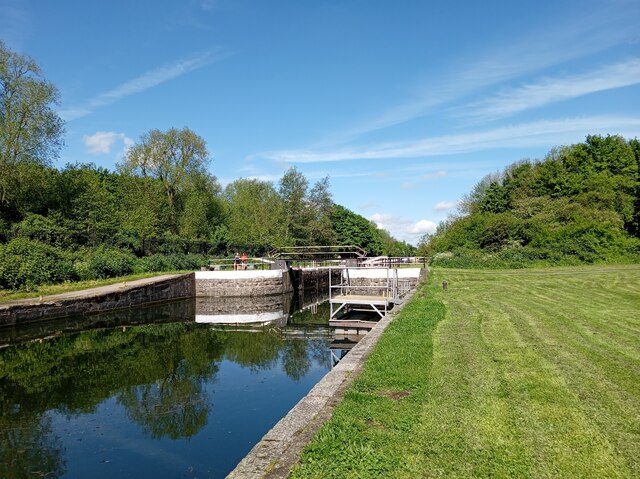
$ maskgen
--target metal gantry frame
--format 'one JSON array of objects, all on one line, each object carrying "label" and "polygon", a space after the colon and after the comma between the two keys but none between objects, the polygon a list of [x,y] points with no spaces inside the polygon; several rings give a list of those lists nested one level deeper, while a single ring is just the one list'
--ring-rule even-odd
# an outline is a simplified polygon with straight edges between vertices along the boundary
[{"label": "metal gantry frame", "polygon": [[[381,318],[385,316],[391,303],[397,303],[401,301],[397,268],[358,268],[343,266],[338,268],[330,268],[329,281],[330,320],[334,320],[339,312],[345,312],[350,309],[372,311],[376,312]],[[349,272],[351,270],[358,270],[371,271],[376,270],[385,270],[385,275],[377,279],[386,280],[385,284],[368,285],[360,284],[353,284]],[[332,271],[337,269],[341,270],[340,283],[336,284],[332,283],[333,278]],[[367,290],[380,292],[382,294],[361,294]]]}]

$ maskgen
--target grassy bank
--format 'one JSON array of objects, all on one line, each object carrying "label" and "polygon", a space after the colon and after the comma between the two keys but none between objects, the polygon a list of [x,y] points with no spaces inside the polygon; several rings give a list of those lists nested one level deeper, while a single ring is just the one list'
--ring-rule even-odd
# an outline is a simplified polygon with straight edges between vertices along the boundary
[{"label": "grassy bank", "polygon": [[[360,376],[328,422],[304,452],[301,463],[292,473],[293,478],[364,477],[640,477],[640,274],[638,265],[539,270],[497,271],[434,270],[430,284],[420,290],[384,334]],[[445,278],[450,288],[443,292],[440,285]]]}]

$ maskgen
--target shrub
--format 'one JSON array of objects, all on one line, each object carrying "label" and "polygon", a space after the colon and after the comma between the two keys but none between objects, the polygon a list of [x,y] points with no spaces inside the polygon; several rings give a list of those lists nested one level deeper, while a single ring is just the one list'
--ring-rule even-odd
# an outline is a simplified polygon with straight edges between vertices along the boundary
[{"label": "shrub", "polygon": [[71,245],[71,232],[59,223],[53,215],[46,217],[36,214],[28,213],[24,219],[19,223],[13,225],[11,235],[15,238],[25,238],[42,242],[53,246],[64,247]]},{"label": "shrub", "polygon": [[206,256],[195,254],[177,254],[165,255],[158,254],[141,258],[137,260],[135,267],[135,272],[155,272],[181,270],[195,270],[208,264],[209,260]]},{"label": "shrub", "polygon": [[37,285],[49,283],[61,282],[76,279],[70,256],[62,250],[35,240],[24,238],[16,238],[0,248],[0,287],[8,289],[34,289]]},{"label": "shrub", "polygon": [[106,248],[102,246],[92,251],[88,249],[85,259],[79,260],[74,264],[75,270],[80,279],[86,280],[95,279],[102,279],[132,274],[135,261],[134,255],[128,251],[112,248]]}]

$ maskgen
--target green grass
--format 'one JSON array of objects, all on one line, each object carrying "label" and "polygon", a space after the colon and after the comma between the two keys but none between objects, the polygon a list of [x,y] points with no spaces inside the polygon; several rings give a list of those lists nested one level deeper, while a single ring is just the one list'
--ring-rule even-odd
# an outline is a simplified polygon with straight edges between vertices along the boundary
[{"label": "green grass", "polygon": [[[423,287],[389,327],[368,360],[363,371],[329,420],[306,449],[298,466],[291,472],[293,478],[438,477],[531,477],[640,478],[640,266],[608,266],[506,271],[433,270],[429,285]],[[445,279],[450,283],[447,292],[440,286]]]},{"label": "green grass", "polygon": [[130,281],[168,274],[173,274],[186,273],[191,271],[171,271],[167,272],[149,272],[141,273],[120,277],[96,280],[91,280],[38,286],[36,290],[24,291],[0,290],[0,302],[21,299],[32,298],[36,298],[41,295],[45,296],[76,291],[119,283],[119,282]]}]

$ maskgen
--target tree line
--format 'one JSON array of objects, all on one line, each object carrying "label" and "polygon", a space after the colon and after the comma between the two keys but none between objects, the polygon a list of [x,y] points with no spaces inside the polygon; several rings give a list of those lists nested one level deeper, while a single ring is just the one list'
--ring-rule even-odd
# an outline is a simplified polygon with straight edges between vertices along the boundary
[{"label": "tree line", "polygon": [[226,256],[240,249],[251,255],[266,255],[274,247],[343,244],[360,246],[372,255],[406,255],[413,252],[413,246],[396,240],[367,219],[333,202],[328,176],[312,184],[294,165],[276,183],[246,178],[237,179],[223,188],[210,172],[211,160],[204,139],[189,128],[151,129],[130,148],[114,171],[88,163],[68,164],[59,170],[52,165],[64,146],[64,124],[55,111],[59,98],[57,88],[43,77],[41,69],[33,59],[13,52],[0,41],[0,288],[32,288],[42,283],[110,277],[137,272],[196,268],[207,263],[211,256]]},{"label": "tree line", "polygon": [[533,265],[566,265],[587,263],[640,262],[640,142],[636,139],[627,140],[615,135],[603,136],[591,135],[582,143],[552,149],[542,161],[523,160],[510,165],[501,172],[484,177],[461,202],[459,213],[439,225],[436,234],[424,236],[418,248],[432,258],[432,264],[451,266],[523,267]]}]

